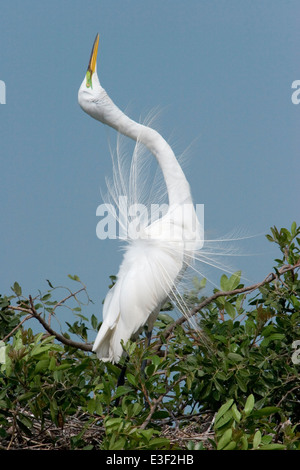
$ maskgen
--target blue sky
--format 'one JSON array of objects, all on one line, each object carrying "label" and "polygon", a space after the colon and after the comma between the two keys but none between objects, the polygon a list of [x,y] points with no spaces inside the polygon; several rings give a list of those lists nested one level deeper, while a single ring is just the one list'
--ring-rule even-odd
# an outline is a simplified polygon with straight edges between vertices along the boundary
[{"label": "blue sky", "polygon": [[150,0],[65,0],[46,2],[34,0],[13,0],[0,5],[0,79],[6,83],[6,105],[0,105],[0,156],[1,160],[0,211],[0,241],[1,257],[0,292],[7,295],[14,281],[18,281],[26,294],[47,290],[46,278],[56,285],[73,285],[67,277],[69,273],[78,275],[86,285],[95,304],[85,312],[100,316],[102,300],[106,294],[110,274],[116,274],[122,256],[119,243],[114,240],[100,241],[96,236],[96,210],[101,201],[100,189],[105,189],[105,176],[111,174],[111,163],[107,141],[114,139],[114,133],[84,114],[77,103],[77,92],[85,73],[95,34],[100,33],[98,71],[102,84],[116,103],[136,120],[158,106],[163,110],[156,127],[180,154],[190,145],[186,170],[195,202],[205,204],[205,230],[213,236],[221,236],[234,229],[257,236],[242,245],[243,253],[256,255],[235,259],[234,263],[252,281],[259,281],[272,270],[273,258],[279,254],[262,234],[267,233],[270,226],[289,227],[294,219],[299,223],[299,182],[300,106],[291,103],[292,81],[300,79],[299,34],[300,1],[236,0]]}]

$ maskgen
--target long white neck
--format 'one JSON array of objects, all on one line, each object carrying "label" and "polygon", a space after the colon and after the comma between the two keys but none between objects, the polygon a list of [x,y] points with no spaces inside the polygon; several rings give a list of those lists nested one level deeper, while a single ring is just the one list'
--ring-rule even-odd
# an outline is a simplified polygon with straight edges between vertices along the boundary
[{"label": "long white neck", "polygon": [[124,114],[113,102],[102,87],[96,74],[93,74],[93,87],[95,92],[95,98],[92,103],[87,103],[79,97],[79,103],[84,110],[90,115],[96,119],[112,127],[121,133],[136,141],[143,143],[150,151],[155,156],[163,174],[167,189],[169,201],[169,205],[178,204],[188,204],[192,202],[189,184],[177,160],[171,147],[159,133],[153,129],[138,123],[134,121]]}]

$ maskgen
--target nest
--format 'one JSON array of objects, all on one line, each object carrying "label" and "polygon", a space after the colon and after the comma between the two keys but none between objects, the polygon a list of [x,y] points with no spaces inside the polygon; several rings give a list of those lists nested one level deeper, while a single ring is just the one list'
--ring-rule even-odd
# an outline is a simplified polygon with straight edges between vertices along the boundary
[{"label": "nest", "polygon": [[[212,422],[210,420],[207,427],[207,423],[203,425],[199,428],[199,424],[194,422],[182,428],[178,427],[174,428],[167,425],[163,430],[163,436],[170,440],[171,445],[184,449],[190,448],[197,450],[197,449],[201,443],[206,449],[213,449],[209,439],[213,439],[214,433],[211,429]],[[189,446],[192,444],[192,447]]]},{"label": "nest", "polygon": [[69,418],[66,422],[55,425],[50,419],[44,421],[43,425],[31,415],[27,417],[32,421],[32,428],[25,432],[23,428],[11,422],[11,426],[7,429],[7,435],[4,439],[0,437],[0,450],[70,450],[80,447],[79,441],[81,438],[84,448],[84,444],[98,449],[101,444],[105,432],[104,428],[95,423],[91,423],[88,415],[76,413],[78,414]]},{"label": "nest", "polygon": [[[0,437],[0,450],[68,450],[84,448],[89,449],[101,449],[101,445],[105,435],[105,428],[95,420],[91,421],[91,416],[82,412],[78,412],[63,423],[56,425],[49,419],[44,421],[43,425],[29,413],[27,417],[31,420],[32,426],[30,430],[23,427],[9,418],[9,426],[4,437]],[[195,450],[201,441],[206,448],[212,448],[209,439],[213,438],[213,430],[212,432],[213,419],[213,415],[207,415],[201,419],[196,416],[190,417],[194,419],[189,423],[187,422],[184,426],[163,424],[162,435],[170,441],[171,447],[185,449],[190,448],[191,442]]]}]

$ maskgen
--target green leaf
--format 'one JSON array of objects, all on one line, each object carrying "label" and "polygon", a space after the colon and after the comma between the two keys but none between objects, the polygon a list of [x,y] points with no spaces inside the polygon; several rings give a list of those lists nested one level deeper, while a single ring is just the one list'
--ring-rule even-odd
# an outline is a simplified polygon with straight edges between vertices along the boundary
[{"label": "green leaf", "polygon": [[230,428],[231,429],[227,429],[221,437],[217,445],[217,450],[221,450],[224,449],[231,440],[232,436],[232,429]]},{"label": "green leaf", "polygon": [[42,308],[43,308],[43,304],[39,303],[35,303],[37,304],[34,304],[34,307],[36,311],[37,311]]},{"label": "green leaf", "polygon": [[283,340],[285,338],[285,334],[277,333],[272,333],[274,334],[270,334],[266,337],[265,337],[261,343],[261,346],[266,347],[268,346],[271,341],[279,340]]},{"label": "green leaf", "polygon": [[126,439],[124,437],[120,437],[117,441],[115,441],[109,446],[109,450],[124,450],[125,442],[126,444]]},{"label": "green leaf", "polygon": [[261,436],[262,438],[260,430],[257,430],[253,438],[253,449],[257,449],[259,446],[261,442]]},{"label": "green leaf", "polygon": [[31,356],[39,355],[40,354],[44,352],[49,350],[51,347],[51,345],[38,345],[34,347],[31,352]]},{"label": "green leaf", "polygon": [[274,242],[275,241],[271,235],[267,234],[265,235],[267,239],[271,242]]},{"label": "green leaf", "polygon": [[19,413],[17,421],[18,424],[23,430],[26,434],[30,434],[30,430],[32,429],[33,425],[32,421],[26,416],[20,413]]},{"label": "green leaf", "polygon": [[135,350],[137,346],[137,343],[133,341],[131,341],[129,340],[126,344],[125,346],[123,342],[124,341],[121,341],[122,345],[124,345],[125,349],[127,352],[129,356],[133,355]]},{"label": "green leaf", "polygon": [[119,418],[109,418],[105,421],[105,425],[107,432],[110,431],[110,432],[114,429],[118,429],[118,428],[122,422],[122,418],[118,417]]},{"label": "green leaf", "polygon": [[241,355],[237,353],[231,353],[233,352],[229,353],[228,353],[227,357],[229,357],[227,358],[234,362],[240,362],[244,360],[243,356],[241,356]]},{"label": "green leaf", "polygon": [[102,406],[98,397],[90,399],[87,403],[87,410],[90,414],[94,414],[95,412],[99,415],[101,415],[103,412]]},{"label": "green leaf", "polygon": [[226,403],[222,405],[218,411],[216,416],[215,419],[215,427],[219,427],[218,424],[220,420],[231,407],[234,401],[235,400],[231,399],[226,402]]},{"label": "green leaf", "polygon": [[132,388],[130,386],[126,385],[121,385],[123,386],[118,386],[117,390],[114,396],[114,398],[118,398],[119,397],[127,394],[132,391]]},{"label": "green leaf", "polygon": [[229,285],[230,285],[229,282],[228,278],[224,273],[221,277],[220,282],[220,286],[222,291],[225,292],[229,290],[230,290]]},{"label": "green leaf", "polygon": [[61,371],[66,370],[74,366],[72,365],[74,364],[68,363],[64,363],[56,367],[56,371]]},{"label": "green leaf", "polygon": [[271,406],[269,407],[265,407],[258,410],[256,410],[252,413],[253,417],[259,417],[266,416],[264,417],[270,416],[270,415],[280,411],[280,408],[276,407],[271,407]]},{"label": "green leaf", "polygon": [[148,429],[144,430],[141,431],[141,435],[145,437],[147,441],[150,441],[151,437],[152,438],[154,431],[153,427]]},{"label": "green leaf", "polygon": [[42,297],[39,299],[42,301],[47,301],[50,297],[51,299],[51,294],[49,293],[47,294],[46,294]]},{"label": "green leaf", "polygon": [[232,406],[231,410],[232,412],[233,417],[236,422],[240,422],[241,418],[241,414],[238,410],[236,405],[235,402]]},{"label": "green leaf", "polygon": [[50,287],[50,288],[54,289],[54,287],[51,282],[47,279],[46,280],[47,282]]},{"label": "green leaf", "polygon": [[229,444],[225,445],[227,446],[223,448],[224,452],[226,450],[234,450],[236,447],[237,443],[234,441],[230,441]]},{"label": "green leaf", "polygon": [[155,371],[156,367],[154,364],[151,364],[145,368],[145,372],[147,377],[153,376],[152,375],[154,371]]},{"label": "green leaf", "polygon": [[300,308],[300,302],[295,295],[291,295],[291,301],[294,307],[298,309]]},{"label": "green leaf", "polygon": [[73,280],[79,282],[81,282],[80,278],[76,275],[73,275],[69,274],[68,277]]},{"label": "green leaf", "polygon": [[17,282],[14,282],[13,288],[12,286],[11,288],[15,294],[19,297],[22,295],[22,290],[20,286]]},{"label": "green leaf", "polygon": [[96,330],[98,326],[98,321],[97,317],[93,314],[91,317],[91,324],[93,328],[94,329]]},{"label": "green leaf", "polygon": [[164,438],[153,438],[155,439],[151,439],[151,440],[149,443],[149,447],[151,447],[153,449],[160,449],[160,448],[164,449],[169,447],[170,442],[168,439]]},{"label": "green leaf", "polygon": [[271,435],[263,435],[261,441],[262,445],[266,445],[272,443],[273,436]]},{"label": "green leaf", "polygon": [[248,441],[246,436],[244,435],[242,436],[241,437],[241,450],[247,450],[248,448]]},{"label": "green leaf", "polygon": [[229,279],[229,290],[233,290],[237,288],[237,287],[240,283],[241,273],[241,271],[238,271],[233,274],[232,275]]},{"label": "green leaf", "polygon": [[52,371],[56,370],[56,360],[54,356],[52,356],[50,360],[49,366],[49,370]]},{"label": "green leaf", "polygon": [[226,313],[232,318],[230,319],[234,319],[236,315],[236,311],[235,308],[230,302],[226,301],[225,300],[225,305],[224,305]]},{"label": "green leaf", "polygon": [[151,360],[153,364],[154,364],[156,368],[160,365],[161,361],[161,358],[159,356],[155,355],[153,356],[151,356]]},{"label": "green leaf", "polygon": [[283,444],[277,444],[273,443],[275,444],[267,444],[260,447],[260,450],[285,450],[286,448],[287,447]]},{"label": "green leaf", "polygon": [[134,403],[132,409],[132,416],[136,416],[139,415],[143,407],[142,406],[140,403]]},{"label": "green leaf", "polygon": [[247,391],[247,379],[246,381],[244,377],[241,377],[237,372],[236,377],[236,381],[241,391],[242,390],[245,394]]},{"label": "green leaf", "polygon": [[133,374],[129,373],[127,373],[126,376],[127,379],[129,383],[130,383],[136,387],[137,385],[137,379]]},{"label": "green leaf", "polygon": [[173,318],[169,315],[165,313],[160,313],[157,318],[157,320],[159,320],[165,323],[165,324],[169,324],[174,322],[174,318]]},{"label": "green leaf", "polygon": [[21,401],[26,401],[24,400],[28,401],[31,398],[37,394],[34,392],[27,392],[23,394],[18,397],[18,400]]},{"label": "green leaf", "polygon": [[35,369],[35,373],[38,373],[44,370],[48,369],[49,363],[49,359],[45,359],[37,362]]},{"label": "green leaf", "polygon": [[231,409],[227,411],[218,419],[214,426],[216,430],[221,428],[231,421],[233,417],[233,415]]},{"label": "green leaf", "polygon": [[247,399],[245,404],[244,411],[246,416],[250,415],[250,414],[252,411],[255,403],[253,394],[250,394]]}]

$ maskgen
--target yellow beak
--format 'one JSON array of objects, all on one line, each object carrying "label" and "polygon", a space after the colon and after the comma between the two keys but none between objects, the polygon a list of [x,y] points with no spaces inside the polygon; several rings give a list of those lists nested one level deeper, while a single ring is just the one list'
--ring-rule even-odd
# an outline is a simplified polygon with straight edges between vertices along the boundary
[{"label": "yellow beak", "polygon": [[91,75],[95,72],[96,68],[97,55],[98,51],[99,39],[99,34],[97,34],[95,39],[94,42],[91,54],[89,63],[87,71],[88,70],[91,74]]}]

